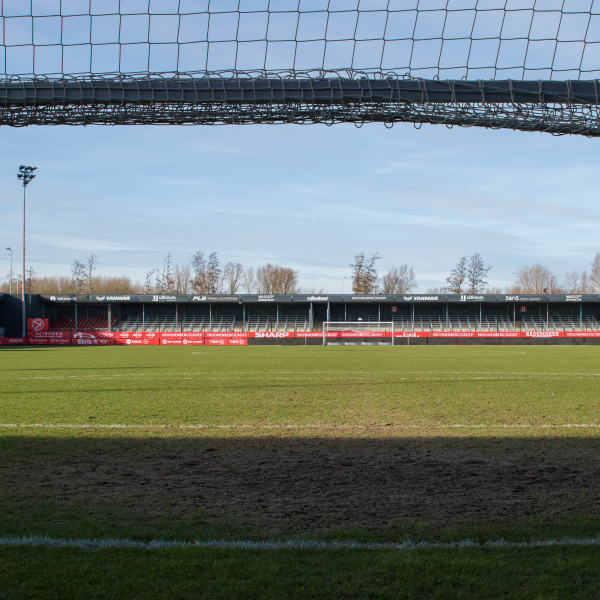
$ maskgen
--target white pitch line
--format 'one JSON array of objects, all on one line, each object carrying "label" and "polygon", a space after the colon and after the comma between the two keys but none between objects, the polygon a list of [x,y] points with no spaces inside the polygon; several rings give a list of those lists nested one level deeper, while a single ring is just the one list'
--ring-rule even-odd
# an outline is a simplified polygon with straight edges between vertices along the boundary
[{"label": "white pitch line", "polygon": [[199,424],[88,424],[48,424],[40,423],[26,424],[0,423],[0,428],[9,429],[25,428],[74,429],[196,429],[320,429],[371,429],[375,427],[384,427],[390,429],[500,429],[504,428],[527,429],[537,429],[586,428],[600,428],[600,424],[491,424],[459,424],[437,425],[383,425],[379,424],[367,425],[298,424],[277,424],[269,425],[247,424],[221,425]]},{"label": "white pitch line", "polygon": [[417,542],[408,541],[402,542],[359,542],[351,540],[344,541],[304,540],[274,541],[235,541],[217,540],[188,542],[173,540],[155,540],[144,542],[127,539],[61,538],[53,538],[45,536],[0,537],[0,547],[28,547],[75,548],[83,550],[92,550],[120,548],[146,550],[165,550],[173,548],[194,548],[236,550],[385,550],[405,551],[424,549],[448,550],[480,548],[495,549],[523,549],[547,547],[600,546],[600,538],[565,538],[519,542],[510,542],[503,539],[481,542],[469,539],[446,543],[421,541]]}]

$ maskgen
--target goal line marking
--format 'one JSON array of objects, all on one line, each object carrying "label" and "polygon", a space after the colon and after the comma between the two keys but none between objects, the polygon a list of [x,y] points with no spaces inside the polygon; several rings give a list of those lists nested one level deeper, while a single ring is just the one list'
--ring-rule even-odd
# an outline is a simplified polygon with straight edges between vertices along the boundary
[{"label": "goal line marking", "polygon": [[357,550],[388,550],[405,551],[423,549],[437,549],[492,548],[509,549],[551,547],[590,546],[600,546],[600,538],[566,538],[543,540],[533,540],[525,542],[513,542],[501,540],[482,542],[468,539],[450,543],[430,542],[372,542],[304,540],[276,541],[233,541],[217,540],[188,542],[173,540],[155,540],[144,542],[127,539],[61,538],[54,538],[43,536],[0,537],[0,547],[30,547],[75,548],[85,550],[109,549],[118,548],[148,550],[163,550],[173,548],[198,548],[236,550],[338,550],[342,549]]}]

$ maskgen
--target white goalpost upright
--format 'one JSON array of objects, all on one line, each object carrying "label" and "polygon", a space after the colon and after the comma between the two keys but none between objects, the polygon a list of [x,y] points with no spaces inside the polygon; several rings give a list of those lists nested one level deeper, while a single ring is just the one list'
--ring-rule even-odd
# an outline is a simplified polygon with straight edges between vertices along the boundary
[{"label": "white goalpost upright", "polygon": [[[356,333],[356,338],[375,339],[382,337],[387,341],[387,334],[391,332],[391,340],[390,344],[393,346],[395,342],[394,331],[394,322],[392,321],[333,321],[325,321],[323,324],[323,345],[328,345],[327,333],[336,332],[341,334],[343,333],[347,334]],[[353,335],[346,335],[345,337],[353,338]],[[377,335],[383,332],[383,336]],[[376,334],[371,336],[365,334]]]}]

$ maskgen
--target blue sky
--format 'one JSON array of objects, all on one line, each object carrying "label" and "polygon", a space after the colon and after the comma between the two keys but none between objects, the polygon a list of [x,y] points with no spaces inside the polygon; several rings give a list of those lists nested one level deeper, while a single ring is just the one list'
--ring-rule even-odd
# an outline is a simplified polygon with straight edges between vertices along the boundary
[{"label": "blue sky", "polygon": [[[15,175],[20,164],[38,166],[38,176],[28,189],[28,265],[41,275],[68,274],[71,262],[93,253],[99,257],[99,274],[119,274],[142,280],[149,269],[159,266],[168,251],[177,263],[184,264],[195,250],[217,251],[222,263],[231,260],[250,267],[269,262],[298,268],[302,285],[339,293],[355,252],[380,253],[380,272],[404,262],[414,267],[421,291],[440,285],[461,256],[479,252],[491,267],[489,284],[507,286],[511,275],[522,265],[539,262],[562,274],[571,269],[585,269],[600,249],[597,168],[600,152],[597,141],[579,137],[554,137],[546,134],[423,126],[419,131],[407,123],[388,129],[376,123],[357,128],[351,125],[321,126],[137,127],[32,127],[20,130],[0,127],[0,246],[12,246],[19,261],[22,220],[22,190]],[[2,276],[9,272],[9,255],[3,251],[0,266]]]}]

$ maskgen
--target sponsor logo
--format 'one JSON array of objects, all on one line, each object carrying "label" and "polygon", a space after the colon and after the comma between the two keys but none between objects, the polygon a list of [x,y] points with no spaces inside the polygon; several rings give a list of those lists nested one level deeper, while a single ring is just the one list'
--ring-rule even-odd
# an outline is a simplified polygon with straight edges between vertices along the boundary
[{"label": "sponsor logo", "polygon": [[463,338],[470,337],[474,337],[475,334],[471,332],[432,332],[431,338],[432,337],[456,337],[460,338],[465,337]]},{"label": "sponsor logo", "polygon": [[476,337],[487,337],[491,338],[496,337],[500,338],[503,337],[520,337],[520,333],[517,331],[513,332],[478,332]]},{"label": "sponsor logo", "polygon": [[80,332],[73,334],[73,339],[96,339],[96,336],[90,333]]},{"label": "sponsor logo", "polygon": [[418,296],[414,295],[416,296],[404,296],[404,300],[407,301],[436,301],[440,298],[437,296]]},{"label": "sponsor logo", "polygon": [[36,331],[41,331],[45,329],[45,323],[44,319],[36,318],[31,321],[31,325],[33,330]]},{"label": "sponsor logo", "polygon": [[526,338],[527,337],[540,337],[545,338],[556,337],[560,337],[560,332],[529,332],[529,331],[525,333]]},{"label": "sponsor logo", "polygon": [[543,300],[539,297],[521,296],[517,295],[514,295],[510,296],[505,296],[505,301],[540,301]]},{"label": "sponsor logo", "polygon": [[259,303],[261,301],[265,302],[265,301],[269,302],[273,302],[274,300],[274,295],[259,295],[258,298]]},{"label": "sponsor logo", "polygon": [[192,299],[192,301],[206,301],[207,299],[207,297],[205,296],[193,296]]},{"label": "sponsor logo", "polygon": [[460,301],[470,301],[468,300],[475,301],[483,301],[485,296],[481,295],[466,295],[464,294],[460,296]]},{"label": "sponsor logo", "polygon": [[328,301],[328,296],[309,296],[308,298],[307,296],[307,301]]},{"label": "sponsor logo", "polygon": [[582,300],[582,296],[580,295],[566,295],[566,301],[580,302]]},{"label": "sponsor logo", "polygon": [[292,336],[291,332],[256,332],[254,336],[254,337],[259,338],[283,338],[292,337]]},{"label": "sponsor logo", "polygon": [[96,300],[99,301],[129,301],[131,300],[131,296],[96,296]]},{"label": "sponsor logo", "polygon": [[153,295],[152,298],[152,302],[169,301],[176,301],[176,296],[166,295]]},{"label": "sponsor logo", "polygon": [[376,300],[383,301],[387,299],[387,296],[352,296],[352,300]]},{"label": "sponsor logo", "polygon": [[131,340],[129,339],[127,339],[126,342],[126,344],[130,345],[131,344]]},{"label": "sponsor logo", "polygon": [[76,302],[78,297],[74,296],[52,296],[50,297],[51,301],[64,302]]}]

